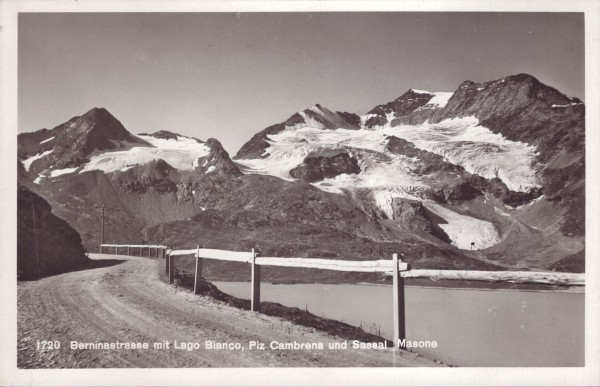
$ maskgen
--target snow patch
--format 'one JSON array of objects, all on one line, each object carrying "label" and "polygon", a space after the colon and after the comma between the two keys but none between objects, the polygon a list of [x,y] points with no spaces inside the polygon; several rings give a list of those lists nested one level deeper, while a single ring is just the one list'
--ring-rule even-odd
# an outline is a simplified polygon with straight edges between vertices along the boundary
[{"label": "snow patch", "polygon": [[68,168],[59,170],[55,170],[51,171],[50,176],[51,177],[55,177],[60,176],[65,174],[69,174],[74,172],[80,167],[74,167],[72,168]]},{"label": "snow patch", "polygon": [[415,89],[414,89],[409,89],[411,90],[415,93],[420,94],[435,94],[428,91]]},{"label": "snow patch", "polygon": [[584,103],[578,102],[570,102],[572,103],[560,105],[556,104],[551,105],[552,108],[562,107],[566,107],[571,106],[583,104]]},{"label": "snow patch", "polygon": [[424,206],[431,211],[445,220],[448,223],[439,225],[448,236],[454,245],[460,249],[466,250],[470,250],[473,242],[475,249],[480,250],[490,247],[500,242],[501,238],[498,232],[492,223],[454,212],[436,203],[430,202],[423,202]]},{"label": "snow patch", "polygon": [[[502,216],[508,217],[512,219],[512,216],[506,212],[496,207],[494,207],[494,212]],[[507,207],[506,205],[505,207]]]},{"label": "snow patch", "polygon": [[371,114],[365,114],[367,115],[360,116],[360,127],[363,128],[365,127],[366,123],[369,119],[373,117],[377,117],[379,115],[370,113]]},{"label": "snow patch", "polygon": [[387,191],[378,191],[373,194],[377,207],[384,212],[389,219],[394,219],[394,213],[392,203],[393,205],[393,197],[391,193]]},{"label": "snow patch", "polygon": [[424,105],[415,111],[434,109],[440,109],[446,106],[449,100],[454,93],[452,92],[437,92],[435,93],[429,93],[434,95],[433,98]]},{"label": "snow patch", "polygon": [[297,129],[305,127],[309,127],[323,129],[325,128],[325,125],[321,123],[306,115],[307,114],[303,111],[298,113],[299,114],[303,117],[304,122],[302,123],[298,123],[294,125],[290,126],[285,127],[291,129]]},{"label": "snow patch", "polygon": [[513,209],[517,210],[520,210],[528,207],[540,201],[544,198],[544,195],[542,195],[537,198],[532,200],[531,202],[518,206]]},{"label": "snow patch", "polygon": [[53,140],[54,138],[55,140],[55,136],[51,137],[47,139],[40,142],[39,144],[43,144]]},{"label": "snow patch", "polygon": [[206,173],[209,173],[215,170],[217,168],[213,165],[209,167],[206,171]]},{"label": "snow patch", "polygon": [[53,151],[54,150],[49,150],[44,152],[43,152],[24,160],[21,160],[27,172],[30,168],[33,162],[46,156],[52,153]]}]

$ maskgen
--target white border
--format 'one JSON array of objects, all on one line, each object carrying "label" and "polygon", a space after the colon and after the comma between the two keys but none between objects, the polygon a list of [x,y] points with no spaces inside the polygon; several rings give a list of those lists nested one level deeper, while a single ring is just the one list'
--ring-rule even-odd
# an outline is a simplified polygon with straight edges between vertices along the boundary
[{"label": "white border", "polygon": [[[7,182],[8,188],[0,191],[1,214],[0,221],[0,245],[2,249],[0,277],[0,317],[0,385],[251,385],[262,386],[285,385],[469,385],[600,385],[600,337],[598,333],[600,322],[599,276],[600,270],[598,206],[600,199],[597,180],[600,163],[595,151],[599,149],[600,75],[599,57],[600,39],[600,2],[590,0],[552,1],[548,0],[522,1],[501,0],[484,2],[480,0],[426,1],[254,1],[82,0],[0,0],[0,157],[4,161],[0,181]],[[586,146],[587,150],[586,221],[586,368],[462,368],[440,369],[412,368],[402,369],[380,368],[337,368],[315,369],[311,368],[160,369],[62,370],[16,370],[16,180],[17,76],[17,13],[22,12],[100,12],[248,12],[271,11],[285,12],[298,11],[402,11],[553,12],[585,12],[586,40]]]}]

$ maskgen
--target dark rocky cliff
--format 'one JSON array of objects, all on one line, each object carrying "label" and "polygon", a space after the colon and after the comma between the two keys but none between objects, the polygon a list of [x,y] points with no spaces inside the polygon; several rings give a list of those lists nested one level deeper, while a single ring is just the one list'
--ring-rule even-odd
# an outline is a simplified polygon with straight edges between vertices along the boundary
[{"label": "dark rocky cliff", "polygon": [[51,208],[47,201],[23,186],[19,185],[17,199],[17,275],[19,280],[37,279],[45,276],[57,274],[77,269],[83,267],[88,261],[79,235],[68,223],[52,214]]}]

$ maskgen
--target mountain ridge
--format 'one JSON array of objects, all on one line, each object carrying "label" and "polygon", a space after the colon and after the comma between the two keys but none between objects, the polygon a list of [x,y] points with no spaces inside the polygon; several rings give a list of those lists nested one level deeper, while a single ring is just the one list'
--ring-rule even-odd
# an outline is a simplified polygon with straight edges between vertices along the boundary
[{"label": "mountain ridge", "polygon": [[[200,140],[164,130],[132,135],[101,111],[77,117],[56,128],[66,128],[75,123],[71,132],[84,136],[87,128],[99,126],[113,148],[82,151],[79,161],[57,163],[56,154],[71,154],[54,150],[48,129],[19,137],[19,181],[45,197],[62,217],[78,229],[87,247],[97,246],[98,207],[105,206],[121,230],[108,236],[113,243],[149,242],[185,247],[198,245],[236,250],[256,248],[269,255],[369,259],[401,251],[416,268],[501,270],[507,268],[579,270],[584,249],[585,171],[584,103],[567,96],[527,75],[520,74],[485,83],[463,82],[454,93],[428,92],[413,88],[391,102],[377,106],[364,115],[333,111],[318,103],[254,134],[232,158],[217,139]],[[226,267],[215,263],[213,274],[227,277]],[[279,278],[288,272],[275,270],[270,275]]]}]

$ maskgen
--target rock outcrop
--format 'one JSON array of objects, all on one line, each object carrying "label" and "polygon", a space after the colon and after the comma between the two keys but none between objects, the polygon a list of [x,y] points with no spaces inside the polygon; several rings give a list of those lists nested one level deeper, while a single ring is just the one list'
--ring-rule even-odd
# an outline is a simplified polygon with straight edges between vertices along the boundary
[{"label": "rock outcrop", "polygon": [[89,260],[86,255],[79,234],[63,220],[52,214],[52,210],[47,201],[23,186],[19,185],[17,197],[17,276],[19,280],[29,280],[57,274],[78,269],[86,265]]}]

